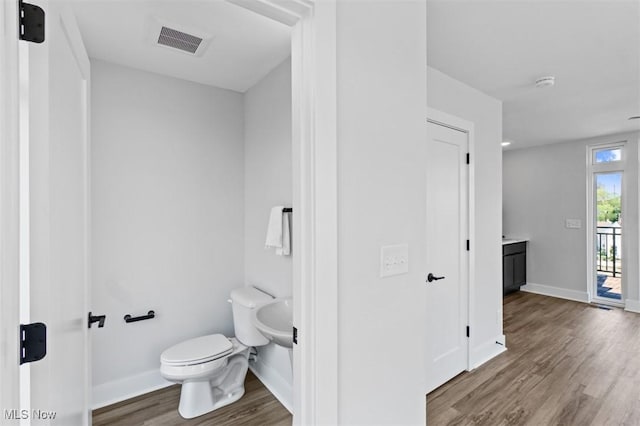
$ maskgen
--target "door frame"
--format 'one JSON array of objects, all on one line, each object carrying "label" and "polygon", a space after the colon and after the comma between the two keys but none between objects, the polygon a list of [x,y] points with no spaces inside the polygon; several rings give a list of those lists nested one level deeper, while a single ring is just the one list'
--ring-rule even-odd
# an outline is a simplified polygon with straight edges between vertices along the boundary
[{"label": "door frame", "polygon": [[[629,189],[625,175],[628,158],[627,140],[622,140],[617,142],[600,143],[587,146],[587,189],[586,193],[587,201],[587,224],[586,228],[587,254],[587,285],[588,303],[596,303],[625,308],[628,282],[627,277],[628,273],[627,262],[625,258],[628,251],[628,240],[623,233],[621,249],[623,254],[621,276],[621,298],[619,302],[597,297],[597,276],[595,252],[595,235],[597,231],[597,226],[595,212],[596,207],[595,203],[596,189],[595,175],[599,173],[609,173],[622,172],[621,205],[622,212],[628,211],[627,195]],[[622,148],[622,157],[620,161],[597,164],[593,164],[593,156],[596,150],[618,147]]]},{"label": "door frame", "polygon": [[[292,75],[294,191],[293,203],[295,211],[292,224],[298,230],[294,235],[294,246],[299,247],[293,260],[294,323],[300,332],[298,344],[294,349],[294,424],[338,424],[338,404],[339,398],[338,373],[337,170],[336,39],[336,2],[317,2],[310,0],[227,0],[235,4],[292,27]],[[0,343],[5,351],[0,352],[0,364],[3,368],[3,378],[0,388],[0,402],[4,407],[19,408],[17,397],[20,393],[17,336],[19,321],[18,311],[20,284],[18,279],[19,247],[18,204],[20,195],[18,143],[19,117],[18,72],[17,1],[3,2],[2,19],[6,31],[0,41],[2,52],[0,89],[2,94],[0,105],[3,125],[0,131],[1,172],[0,177],[0,282]]]},{"label": "door frame", "polygon": [[[468,142],[468,150],[470,159],[469,163],[467,188],[468,206],[467,218],[468,222],[468,238],[470,242],[468,262],[467,303],[467,319],[469,328],[474,331],[475,319],[475,262],[476,242],[475,233],[475,168],[474,164],[475,154],[475,126],[473,122],[464,119],[430,107],[427,110],[427,122],[447,127],[467,134]],[[472,359],[471,353],[474,341],[474,333],[470,333],[467,346],[467,366],[466,371],[470,371],[478,366]]]},{"label": "door frame", "polygon": [[293,170],[293,227],[299,231],[293,233],[293,246],[299,248],[293,252],[293,320],[298,332],[298,342],[293,349],[293,392],[294,398],[293,425],[338,424],[339,387],[338,382],[338,282],[337,165],[336,2],[304,0],[227,0],[230,2],[292,27],[291,39],[292,61],[292,148]]},{"label": "door frame", "polygon": [[20,249],[19,238],[20,217],[19,200],[19,173],[20,156],[19,131],[20,125],[19,104],[18,39],[18,1],[5,1],[0,4],[0,21],[2,30],[0,30],[0,368],[3,377],[0,383],[0,415],[4,415],[4,409],[20,409],[20,370],[18,361],[19,351],[19,294],[20,290],[19,253]]}]

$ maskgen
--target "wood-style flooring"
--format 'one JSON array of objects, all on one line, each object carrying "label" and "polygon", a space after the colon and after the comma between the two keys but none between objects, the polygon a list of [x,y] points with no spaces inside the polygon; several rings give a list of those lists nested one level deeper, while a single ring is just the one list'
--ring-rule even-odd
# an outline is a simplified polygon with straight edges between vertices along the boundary
[{"label": "wood-style flooring", "polygon": [[[604,310],[590,305],[526,293],[518,292],[504,298],[505,331],[508,350],[472,372],[463,373],[427,396],[428,426],[451,425],[594,425],[640,425],[640,315],[616,309]],[[181,418],[177,411],[180,387],[176,385],[94,411],[93,422],[94,426],[113,425],[132,426],[199,425],[290,425],[292,419],[289,413],[250,372],[246,382],[246,394],[240,401],[209,414],[188,421]]]},{"label": "wood-style flooring", "polygon": [[427,396],[428,426],[448,425],[640,425],[640,315],[616,309],[604,310],[591,305],[526,293],[518,292],[506,297],[504,301],[505,332],[508,350],[472,372],[463,373]]},{"label": "wood-style flooring", "polygon": [[205,415],[189,420],[182,419],[177,411],[180,393],[180,385],[175,385],[93,411],[93,426],[168,426],[189,425],[244,426],[255,425],[291,425],[292,416],[249,370],[245,384],[245,394],[239,401]]}]

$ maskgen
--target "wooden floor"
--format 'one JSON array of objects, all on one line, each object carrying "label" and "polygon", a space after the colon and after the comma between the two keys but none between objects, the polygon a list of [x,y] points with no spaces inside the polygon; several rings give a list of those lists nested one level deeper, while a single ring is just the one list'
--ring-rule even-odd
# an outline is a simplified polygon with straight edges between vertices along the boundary
[{"label": "wooden floor", "polygon": [[[463,373],[427,396],[428,426],[451,425],[640,425],[640,316],[617,309],[605,310],[586,304],[519,292],[506,297],[504,301],[504,314],[508,351],[470,373]],[[246,382],[246,394],[240,401],[209,414],[187,421],[181,418],[177,411],[180,389],[177,385],[94,411],[93,422],[94,426],[111,425],[135,426],[140,425],[291,425],[292,416],[250,372]]]},{"label": "wooden floor", "polygon": [[472,372],[460,375],[427,396],[428,425],[625,425],[640,425],[640,315],[626,312],[618,309],[604,310],[590,305],[526,293],[517,292],[504,299],[504,314],[508,351]]},{"label": "wooden floor", "polygon": [[208,414],[190,420],[186,420],[180,417],[177,410],[180,392],[180,386],[176,385],[93,411],[93,426],[109,425],[130,426],[147,425],[151,426],[212,425],[220,426],[229,425],[291,425],[292,416],[275,398],[252,373],[248,372],[245,384],[245,394],[239,401]]}]

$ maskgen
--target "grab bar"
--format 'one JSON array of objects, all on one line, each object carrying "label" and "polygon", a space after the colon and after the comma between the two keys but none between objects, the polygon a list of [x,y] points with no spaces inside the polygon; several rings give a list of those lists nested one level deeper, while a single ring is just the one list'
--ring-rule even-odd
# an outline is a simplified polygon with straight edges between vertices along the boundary
[{"label": "grab bar", "polygon": [[133,317],[129,314],[125,315],[124,318],[125,322],[128,323],[140,321],[144,320],[153,319],[155,316],[155,312],[152,310],[150,310],[147,315],[140,316],[136,317]]}]

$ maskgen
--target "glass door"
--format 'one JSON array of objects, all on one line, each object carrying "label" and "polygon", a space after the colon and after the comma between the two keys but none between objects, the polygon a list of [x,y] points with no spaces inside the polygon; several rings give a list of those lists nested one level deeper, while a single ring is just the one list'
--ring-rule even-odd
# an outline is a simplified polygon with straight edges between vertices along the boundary
[{"label": "glass door", "polygon": [[596,275],[596,288],[595,295],[606,300],[622,302],[622,240],[623,236],[622,219],[622,172],[612,172],[610,173],[595,173],[594,177],[595,183],[596,227],[595,239],[596,247],[595,261]]},{"label": "glass door", "polygon": [[625,279],[623,273],[625,269],[624,260],[624,191],[625,143],[602,145],[589,147],[589,166],[588,178],[590,182],[589,206],[588,213],[590,226],[588,236],[588,242],[590,249],[588,266],[589,270],[589,285],[592,302],[616,306],[624,306],[624,293]]}]

